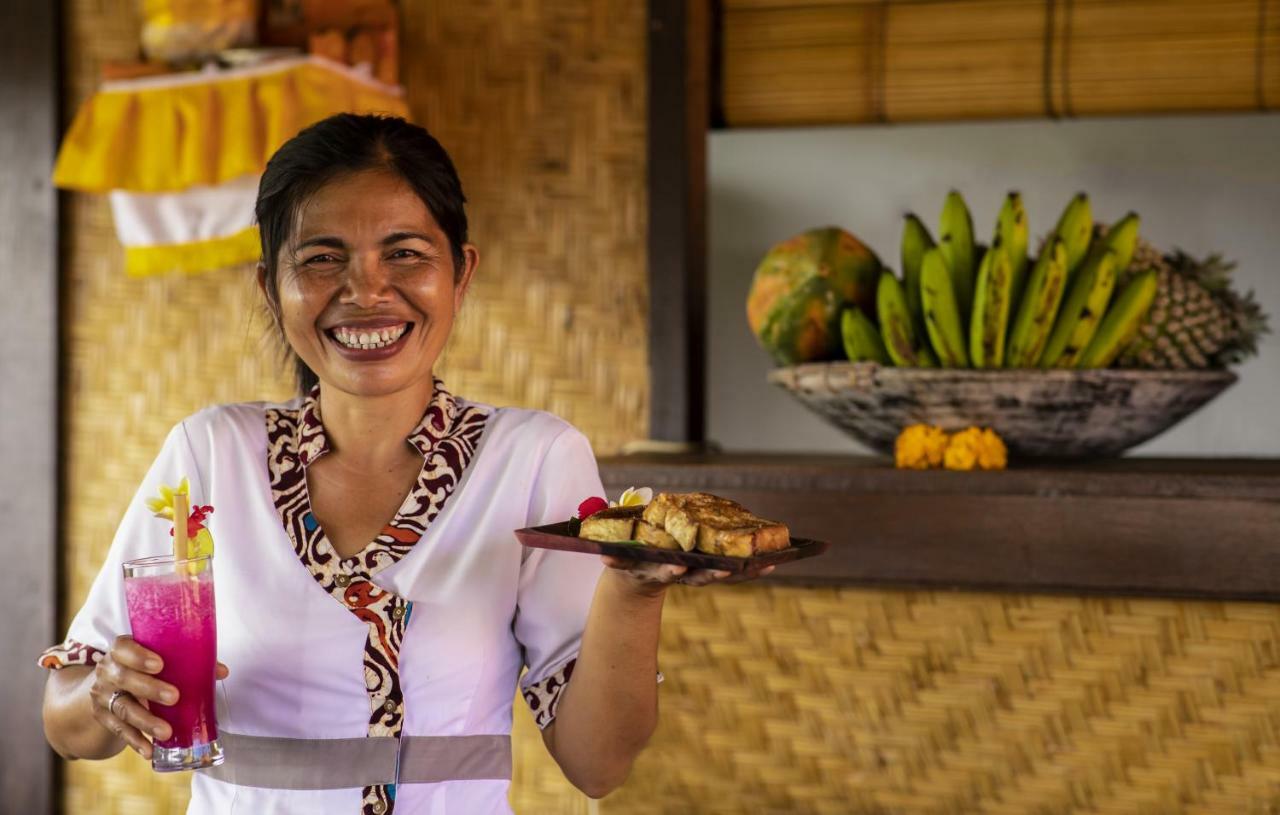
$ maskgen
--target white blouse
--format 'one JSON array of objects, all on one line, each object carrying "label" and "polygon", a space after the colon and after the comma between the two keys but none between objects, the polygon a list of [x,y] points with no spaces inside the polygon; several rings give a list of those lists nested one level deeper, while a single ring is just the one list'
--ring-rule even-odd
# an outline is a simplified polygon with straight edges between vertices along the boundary
[{"label": "white blouse", "polygon": [[48,668],[93,663],[128,626],[121,563],[169,550],[168,524],[151,516],[144,499],[189,475],[193,504],[211,504],[219,659],[231,669],[217,691],[218,726],[228,757],[223,767],[194,772],[189,814],[398,813],[445,815],[508,813],[512,700],[518,680],[540,726],[547,726],[572,669],[602,563],[594,556],[521,548],[512,530],[569,519],[584,497],[604,494],[590,445],[580,432],[549,413],[481,405],[452,397],[437,383],[436,395],[410,441],[424,455],[424,470],[394,520],[363,552],[339,559],[309,510],[304,469],[328,450],[316,395],[281,405],[251,403],[213,407],[175,426],[123,518],[103,567],[62,645],[48,650],[40,662]]}]

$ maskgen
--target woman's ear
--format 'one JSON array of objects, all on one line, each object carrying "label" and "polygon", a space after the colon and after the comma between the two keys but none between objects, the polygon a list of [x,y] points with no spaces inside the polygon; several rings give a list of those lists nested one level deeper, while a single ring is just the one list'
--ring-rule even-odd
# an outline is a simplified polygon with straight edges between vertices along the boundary
[{"label": "woman's ear", "polygon": [[479,251],[473,244],[467,243],[462,248],[464,267],[455,284],[454,303],[454,316],[456,317],[460,310],[474,275],[479,265]]}]

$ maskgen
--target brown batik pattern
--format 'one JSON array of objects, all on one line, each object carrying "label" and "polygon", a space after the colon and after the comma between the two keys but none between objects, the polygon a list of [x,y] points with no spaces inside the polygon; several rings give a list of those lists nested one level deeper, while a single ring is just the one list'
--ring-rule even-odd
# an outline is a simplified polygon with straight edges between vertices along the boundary
[{"label": "brown batik pattern", "polygon": [[[418,426],[407,439],[425,458],[417,482],[393,519],[365,549],[348,558],[339,558],[311,510],[306,481],[306,467],[330,450],[319,412],[319,388],[314,389],[297,409],[268,409],[266,413],[270,478],[275,504],[296,553],[320,585],[368,626],[369,632],[364,651],[364,670],[370,707],[368,736],[400,736],[404,712],[397,657],[411,612],[411,602],[376,585],[371,578],[406,555],[442,510],[474,455],[489,419],[489,409],[461,404],[436,379],[434,396]],[[367,815],[385,815],[394,811],[394,784],[364,787],[361,812]]]},{"label": "brown batik pattern", "polygon": [[561,695],[570,680],[577,661],[576,657],[569,660],[555,672],[542,680],[523,689],[522,694],[532,713],[539,729],[544,729],[554,720]]},{"label": "brown batik pattern", "polygon": [[61,644],[51,647],[42,652],[38,660],[40,666],[47,669],[55,670],[74,665],[95,665],[104,657],[104,651],[73,639],[68,639]]}]

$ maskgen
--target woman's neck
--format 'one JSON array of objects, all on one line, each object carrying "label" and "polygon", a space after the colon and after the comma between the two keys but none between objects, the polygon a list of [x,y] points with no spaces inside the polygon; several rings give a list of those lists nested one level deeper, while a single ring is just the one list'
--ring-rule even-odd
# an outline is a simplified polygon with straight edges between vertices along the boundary
[{"label": "woman's neck", "polygon": [[434,394],[434,379],[428,376],[422,385],[382,396],[356,396],[331,387],[320,387],[320,412],[331,450],[344,460],[348,467],[357,469],[380,470],[389,462],[403,456],[408,448],[407,439],[415,429]]}]

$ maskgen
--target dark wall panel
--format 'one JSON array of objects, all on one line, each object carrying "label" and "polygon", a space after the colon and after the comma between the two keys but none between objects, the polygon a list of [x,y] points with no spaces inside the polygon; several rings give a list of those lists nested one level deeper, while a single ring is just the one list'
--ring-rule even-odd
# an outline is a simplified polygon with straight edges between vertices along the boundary
[{"label": "dark wall panel", "polygon": [[58,276],[56,196],[49,179],[57,138],[57,73],[56,2],[13,2],[0,5],[0,327],[0,508],[0,649],[6,664],[0,675],[0,813],[41,813],[50,811],[54,758],[44,741],[40,721],[40,701],[45,676],[33,659],[55,636],[56,597],[55,560],[57,466]]}]

